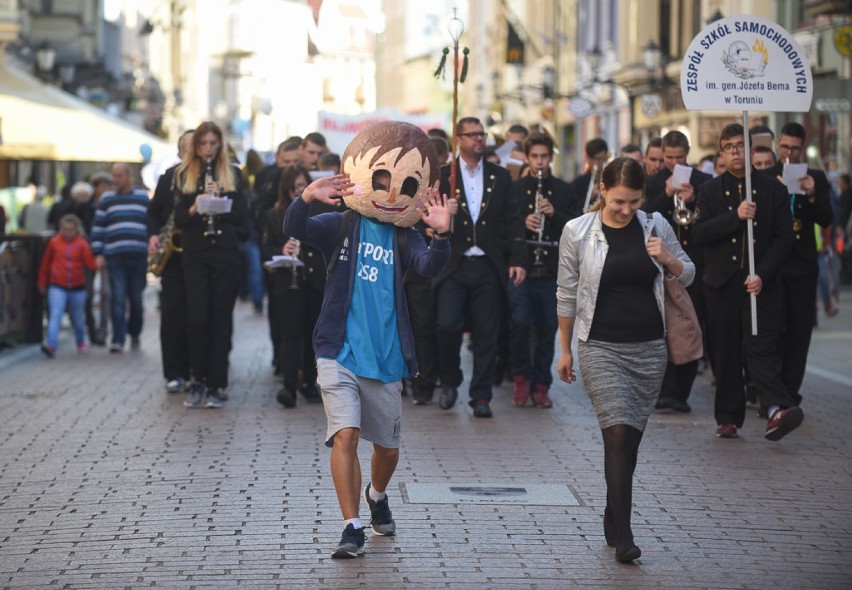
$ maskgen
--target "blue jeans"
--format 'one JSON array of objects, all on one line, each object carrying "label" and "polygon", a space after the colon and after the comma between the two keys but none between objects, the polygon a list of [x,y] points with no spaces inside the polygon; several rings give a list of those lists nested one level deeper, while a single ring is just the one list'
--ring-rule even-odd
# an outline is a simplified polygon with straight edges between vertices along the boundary
[{"label": "blue jeans", "polygon": [[[112,343],[123,347],[127,333],[134,339],[139,337],[142,328],[143,318],[142,294],[146,285],[147,258],[145,254],[115,254],[106,257],[108,266],[111,294]],[[129,317],[126,316],[129,301]]]},{"label": "blue jeans", "polygon": [[[548,278],[529,278],[516,287],[510,281],[508,285],[508,295],[511,311],[510,338],[510,371],[513,376],[521,375],[531,380],[532,385],[544,385],[549,387],[553,381],[551,367],[555,349],[555,338],[558,325],[556,313],[556,280]],[[535,351],[530,351],[530,331],[535,327]]]},{"label": "blue jeans", "polygon": [[75,335],[75,340],[78,345],[85,343],[85,307],[87,292],[85,287],[72,290],[50,285],[47,290],[49,311],[49,317],[46,343],[55,349],[58,343],[58,336],[62,317],[65,313],[66,305],[70,306],[70,316]]},{"label": "blue jeans", "polygon": [[262,305],[264,292],[264,278],[261,263],[261,256],[259,243],[250,239],[242,243],[246,269],[246,279],[249,293],[252,303],[256,306]]}]

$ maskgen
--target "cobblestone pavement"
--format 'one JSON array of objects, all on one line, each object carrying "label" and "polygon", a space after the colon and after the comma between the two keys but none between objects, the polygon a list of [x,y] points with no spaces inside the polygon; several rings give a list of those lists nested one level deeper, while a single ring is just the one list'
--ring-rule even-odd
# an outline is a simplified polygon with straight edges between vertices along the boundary
[{"label": "cobblestone pavement", "polygon": [[[322,406],[304,404],[287,411],[276,402],[265,320],[244,304],[237,305],[230,399],[223,410],[186,410],[179,395],[167,395],[161,383],[156,315],[151,296],[141,351],[116,355],[99,348],[79,357],[66,339],[55,361],[46,359],[33,347],[0,356],[0,587],[123,588],[296,587],[325,588],[850,588],[852,573],[852,466],[849,443],[852,425],[852,293],[844,291],[840,315],[829,320],[821,314],[804,389],[806,420],[800,429],[777,444],[762,439],[765,423],[750,411],[739,440],[715,439],[709,377],[700,375],[692,394],[692,414],[654,414],[645,434],[635,481],[634,533],[644,556],[634,565],[617,564],[601,533],[604,496],[601,437],[582,385],[555,385],[553,410],[512,407],[508,383],[496,389],[493,420],[474,419],[464,403],[448,411],[405,403],[402,458],[389,492],[398,528],[396,538],[369,536],[365,557],[341,562],[328,557],[343,530],[322,441],[325,425]],[[580,506],[406,503],[400,484],[453,482],[515,485],[553,483],[570,485]],[[365,474],[369,451],[363,446]]]}]

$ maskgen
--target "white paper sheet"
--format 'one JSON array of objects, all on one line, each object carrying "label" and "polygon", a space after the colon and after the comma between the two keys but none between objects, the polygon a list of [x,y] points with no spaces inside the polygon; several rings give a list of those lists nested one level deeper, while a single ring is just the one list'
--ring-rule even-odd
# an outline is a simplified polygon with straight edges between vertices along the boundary
[{"label": "white paper sheet", "polygon": [[680,164],[676,164],[672,176],[672,187],[677,188],[684,184],[689,184],[692,171],[692,167]]},{"label": "white paper sheet", "polygon": [[802,194],[803,192],[800,186],[799,178],[807,175],[807,166],[806,162],[801,164],[784,164],[781,181],[787,188],[789,194]]},{"label": "white paper sheet", "polygon": [[197,211],[201,214],[221,214],[231,212],[233,201],[226,197],[214,197],[207,195],[200,195],[197,200]]},{"label": "white paper sheet", "polygon": [[298,267],[305,266],[303,262],[297,258],[291,256],[281,255],[276,255],[270,260],[263,263],[266,268],[281,268]]}]

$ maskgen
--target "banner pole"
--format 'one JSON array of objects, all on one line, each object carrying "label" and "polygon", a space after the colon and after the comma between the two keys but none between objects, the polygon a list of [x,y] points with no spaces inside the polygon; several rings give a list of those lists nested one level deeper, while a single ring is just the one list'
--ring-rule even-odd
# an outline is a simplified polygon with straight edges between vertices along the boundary
[{"label": "banner pole", "polygon": [[[748,111],[743,111],[744,142],[745,144],[744,150],[745,166],[745,180],[746,200],[750,203],[753,201],[752,196],[752,168],[750,151],[751,147],[749,128],[749,118]],[[754,238],[753,219],[747,219],[747,242],[749,269],[749,277],[755,277]],[[758,335],[757,318],[757,295],[751,292],[750,297],[751,324],[752,336]]]}]

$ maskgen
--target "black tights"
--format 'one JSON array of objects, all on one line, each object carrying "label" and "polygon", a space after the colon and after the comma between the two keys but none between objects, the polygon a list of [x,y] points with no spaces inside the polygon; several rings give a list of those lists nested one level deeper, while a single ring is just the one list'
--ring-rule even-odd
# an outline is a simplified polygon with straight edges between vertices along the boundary
[{"label": "black tights", "polygon": [[607,503],[604,516],[604,529],[607,543],[621,549],[633,546],[633,536],[630,524],[632,508],[632,480],[637,461],[638,449],[644,432],[627,425],[621,424],[602,429],[605,455],[605,476],[607,487]]}]

